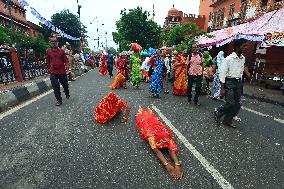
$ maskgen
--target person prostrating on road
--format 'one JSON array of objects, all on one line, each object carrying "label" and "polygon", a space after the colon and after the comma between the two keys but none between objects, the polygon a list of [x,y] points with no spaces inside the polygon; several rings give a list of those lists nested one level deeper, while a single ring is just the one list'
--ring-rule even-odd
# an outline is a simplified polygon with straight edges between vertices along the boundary
[{"label": "person prostrating on road", "polygon": [[120,112],[124,109],[125,109],[124,113],[120,121],[123,123],[126,122],[129,116],[130,110],[130,108],[127,103],[120,99],[115,93],[111,92],[103,98],[99,103],[94,110],[93,114],[93,118],[96,122],[104,124],[108,122]]},{"label": "person prostrating on road", "polygon": [[[183,170],[177,156],[177,145],[174,140],[174,136],[171,130],[165,126],[157,117],[149,107],[145,111],[140,107],[136,114],[136,122],[137,128],[140,134],[142,139],[148,141],[151,148],[154,152],[160,161],[164,166],[167,172],[175,179],[183,179]],[[174,166],[165,158],[161,150],[162,149],[167,149],[170,157],[174,163]]]},{"label": "person prostrating on road", "polygon": [[47,49],[46,54],[46,59],[48,66],[48,71],[50,75],[50,78],[53,90],[57,101],[56,106],[60,106],[62,103],[62,99],[60,89],[60,84],[63,86],[65,94],[67,99],[70,97],[69,90],[67,75],[70,66],[66,55],[63,49],[59,48],[58,45],[58,41],[56,36],[49,37],[52,48]]}]

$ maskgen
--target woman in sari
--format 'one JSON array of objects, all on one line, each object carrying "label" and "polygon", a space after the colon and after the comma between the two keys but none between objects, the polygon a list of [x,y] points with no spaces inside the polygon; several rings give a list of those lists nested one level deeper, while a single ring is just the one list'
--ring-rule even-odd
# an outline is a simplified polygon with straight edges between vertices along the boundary
[{"label": "woman in sari", "polygon": [[117,66],[118,73],[114,79],[114,81],[111,86],[112,91],[114,89],[120,88],[118,87],[122,86],[125,89],[127,89],[126,84],[126,80],[125,75],[126,71],[125,70],[126,64],[126,60],[124,56],[120,56],[120,57],[116,63],[116,68]]},{"label": "woman in sari", "polygon": [[224,52],[222,51],[220,51],[217,56],[216,59],[214,66],[216,71],[215,71],[213,83],[213,98],[218,99],[220,98],[221,94],[221,85],[219,77],[219,70],[222,62],[224,58]]},{"label": "woman in sari", "polygon": [[[145,110],[139,108],[136,114],[136,122],[137,128],[143,140],[148,141],[151,148],[160,161],[163,165],[167,172],[175,179],[182,179],[183,175],[183,171],[180,163],[177,157],[177,145],[174,140],[174,136],[171,130],[164,125],[157,117],[149,107]],[[167,149],[170,157],[174,163],[174,166],[165,158],[161,150],[162,149]]]},{"label": "woman in sari", "polygon": [[161,52],[159,49],[156,53],[155,63],[156,67],[156,68],[153,73],[152,78],[149,89],[150,93],[152,97],[160,97],[160,96],[162,89],[162,83],[163,75],[164,61],[163,61],[161,56]]},{"label": "woman in sari", "polygon": [[139,51],[143,50],[142,49],[142,48],[139,44],[135,43],[132,43],[131,45],[131,49],[135,52],[134,53],[130,58],[131,67],[132,73],[131,71],[132,85],[135,86],[137,88],[139,88],[140,83],[142,79],[141,61],[140,57],[139,56]]},{"label": "woman in sari", "polygon": [[[186,64],[187,54],[185,50],[183,53],[183,55],[178,55],[175,57],[175,61],[173,65],[174,67],[175,72],[174,81],[173,94],[178,95],[187,95],[187,83]],[[177,52],[173,53],[176,54],[177,54]]]},{"label": "woman in sari", "polygon": [[106,57],[104,54],[101,59],[101,64],[99,69],[99,73],[102,75],[106,75],[108,71],[107,68]]}]

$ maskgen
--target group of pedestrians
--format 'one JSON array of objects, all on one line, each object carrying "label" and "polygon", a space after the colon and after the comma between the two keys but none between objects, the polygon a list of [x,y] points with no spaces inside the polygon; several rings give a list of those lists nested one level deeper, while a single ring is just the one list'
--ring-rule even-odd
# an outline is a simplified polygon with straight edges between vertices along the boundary
[{"label": "group of pedestrians", "polygon": [[[121,86],[127,89],[126,83],[128,79],[135,88],[139,88],[141,82],[143,77],[148,78],[144,80],[149,82],[149,92],[151,96],[156,98],[160,97],[163,90],[165,94],[168,94],[168,83],[173,77],[173,88],[172,93],[175,95],[182,95],[187,96],[187,100],[189,104],[193,101],[195,105],[200,106],[199,97],[202,92],[202,85],[205,85],[205,89],[209,87],[208,80],[214,73],[213,88],[213,97],[218,98],[225,97],[225,103],[214,110],[214,118],[218,126],[221,122],[224,126],[235,127],[232,123],[235,116],[239,113],[241,105],[242,85],[243,72],[246,77],[250,77],[245,62],[245,58],[243,54],[246,49],[246,40],[236,40],[234,46],[234,52],[225,57],[224,52],[220,51],[214,61],[208,52],[203,53],[199,52],[197,44],[193,44],[190,53],[186,49],[180,54],[174,52],[172,57],[162,50],[151,51],[149,57],[141,59],[140,52],[142,48],[139,44],[135,43],[131,44],[131,48],[134,53],[130,56],[123,54],[116,60],[113,55],[109,52],[100,56],[99,65],[99,72],[103,75],[109,73],[109,77],[113,78],[113,66],[117,68],[118,72],[110,89],[115,89]],[[149,108],[144,110],[140,107],[136,114],[136,122],[138,130],[144,140],[148,141],[150,146],[165,168],[174,179],[181,179],[183,176],[183,171],[177,156],[177,147],[172,133],[156,116]],[[67,76],[70,66],[66,52],[64,49],[58,47],[57,37],[53,36],[49,38],[52,46],[46,53],[46,58],[51,81],[55,96],[57,100],[56,106],[62,105],[62,99],[60,89],[60,83],[63,87],[66,99],[70,98]],[[105,123],[124,108],[126,108],[126,113],[123,117],[124,122],[130,111],[130,107],[113,93],[111,93],[101,100],[96,110],[96,119]],[[174,163],[173,167],[159,150],[166,147],[169,151],[169,155]],[[194,83],[196,84],[194,98],[192,94],[192,88]],[[108,109],[103,107],[114,107]]]}]

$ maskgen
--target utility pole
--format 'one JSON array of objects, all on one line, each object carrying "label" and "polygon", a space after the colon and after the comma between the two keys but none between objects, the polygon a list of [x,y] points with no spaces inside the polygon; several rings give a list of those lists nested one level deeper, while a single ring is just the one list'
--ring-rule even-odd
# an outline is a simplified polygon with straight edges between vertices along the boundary
[{"label": "utility pole", "polygon": [[106,45],[106,51],[108,47],[107,42],[107,32],[105,32]]}]

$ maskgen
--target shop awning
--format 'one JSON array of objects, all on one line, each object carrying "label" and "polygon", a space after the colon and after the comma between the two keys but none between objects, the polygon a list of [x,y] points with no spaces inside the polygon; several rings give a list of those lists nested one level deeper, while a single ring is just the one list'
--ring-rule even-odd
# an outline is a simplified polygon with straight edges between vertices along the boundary
[{"label": "shop awning", "polygon": [[204,35],[199,37],[198,38],[197,40],[199,45],[204,47],[207,46],[211,46],[216,45],[217,47],[220,46],[224,45],[232,41],[232,40],[237,39],[243,38],[252,41],[262,41],[264,38],[264,34],[268,33],[277,32],[283,32],[284,30],[284,23],[283,19],[284,17],[284,8],[280,8],[282,9],[275,10],[267,13],[263,15],[257,19],[253,21],[242,24],[235,26],[226,28],[209,33],[207,34],[215,37],[211,38],[210,38]]}]

